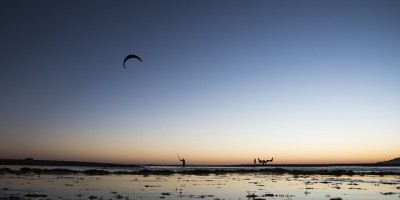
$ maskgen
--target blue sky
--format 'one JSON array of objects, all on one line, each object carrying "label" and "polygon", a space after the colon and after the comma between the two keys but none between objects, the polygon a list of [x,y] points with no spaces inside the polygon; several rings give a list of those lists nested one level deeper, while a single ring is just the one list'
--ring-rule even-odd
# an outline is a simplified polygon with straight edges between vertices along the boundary
[{"label": "blue sky", "polygon": [[[280,163],[303,162],[372,162],[391,158],[400,155],[400,149],[394,141],[400,141],[400,129],[400,3],[396,1],[171,1],[56,1],[25,2],[21,1],[1,1],[0,12],[1,34],[0,87],[2,91],[0,107],[0,156],[8,158],[33,156],[39,158],[148,163],[176,163],[176,153],[184,154],[193,163],[236,163],[251,162],[254,157],[275,156]],[[128,61],[126,71],[122,66],[123,57],[132,53],[141,56],[144,62]]]}]

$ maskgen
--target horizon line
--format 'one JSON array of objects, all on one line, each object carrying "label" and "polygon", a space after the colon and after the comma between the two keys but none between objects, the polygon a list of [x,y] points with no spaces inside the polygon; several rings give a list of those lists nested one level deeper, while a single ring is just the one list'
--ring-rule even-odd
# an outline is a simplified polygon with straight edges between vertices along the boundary
[{"label": "horizon line", "polygon": [[[66,165],[69,161],[71,165],[74,163],[77,164],[79,163],[84,164],[111,165],[126,166],[180,166],[180,164],[176,164],[144,163],[140,164],[136,163],[118,163],[110,162],[88,161],[66,160],[51,160],[33,159],[27,158],[23,159],[13,158],[12,159],[8,158],[0,158],[0,164],[7,165],[1,162],[7,162],[7,161],[11,162],[13,161],[18,162],[22,162],[25,164],[29,163],[33,164],[41,162],[47,162],[51,163],[52,162],[60,164],[64,162]],[[383,164],[387,161],[379,161],[377,162],[365,162],[343,163],[284,163],[286,164],[278,163],[271,163],[266,165],[249,163],[223,164],[188,164],[185,166],[327,166],[348,165],[346,166],[353,165],[366,165]]]}]

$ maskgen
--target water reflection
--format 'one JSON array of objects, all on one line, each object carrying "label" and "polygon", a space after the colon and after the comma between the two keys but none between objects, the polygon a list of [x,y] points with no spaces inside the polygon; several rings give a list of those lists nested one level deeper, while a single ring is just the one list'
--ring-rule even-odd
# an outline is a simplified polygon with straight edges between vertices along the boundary
[{"label": "water reflection", "polygon": [[193,175],[175,174],[167,176],[159,175],[116,175],[90,176],[81,174],[67,175],[20,175],[4,174],[0,175],[0,199],[6,199],[13,198],[20,199],[45,198],[54,199],[58,198],[65,199],[161,199],[259,199],[332,199],[338,198],[347,199],[398,199],[400,194],[400,176],[374,176],[370,175],[358,176],[344,176],[300,175],[275,175],[252,173],[247,174],[239,174],[207,175],[203,176]]}]

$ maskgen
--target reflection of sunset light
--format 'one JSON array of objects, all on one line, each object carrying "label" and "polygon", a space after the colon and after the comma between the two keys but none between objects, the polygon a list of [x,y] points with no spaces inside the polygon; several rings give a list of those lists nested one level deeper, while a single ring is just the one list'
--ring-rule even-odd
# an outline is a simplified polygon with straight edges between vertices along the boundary
[{"label": "reflection of sunset light", "polygon": [[[3,177],[0,186],[10,188],[6,190],[4,188],[2,195],[9,194],[15,195],[16,192],[31,191],[40,191],[40,194],[47,194],[49,199],[55,199],[60,196],[71,197],[76,197],[77,194],[97,196],[114,199],[117,194],[127,198],[140,197],[144,199],[155,199],[168,197],[175,199],[211,199],[205,197],[212,197],[224,199],[236,199],[250,194],[254,194],[261,198],[265,194],[274,194],[276,199],[284,199],[294,197],[304,197],[305,191],[309,192],[307,198],[314,199],[330,199],[326,197],[345,197],[349,199],[361,200],[367,197],[374,199],[383,199],[382,192],[395,194],[399,191],[393,186],[398,180],[398,176],[380,176],[360,175],[347,176],[309,175],[305,176],[283,175],[248,173],[211,174],[206,175],[196,176],[181,174],[176,174],[164,176],[152,175],[148,176],[136,175],[87,176],[82,174],[77,174],[66,176],[61,176],[57,174],[41,174],[39,178],[29,177],[29,179],[23,176],[7,176]],[[66,185],[71,186],[67,190]],[[393,183],[391,184],[381,184],[383,183]],[[25,183],[29,180],[29,184]]]}]

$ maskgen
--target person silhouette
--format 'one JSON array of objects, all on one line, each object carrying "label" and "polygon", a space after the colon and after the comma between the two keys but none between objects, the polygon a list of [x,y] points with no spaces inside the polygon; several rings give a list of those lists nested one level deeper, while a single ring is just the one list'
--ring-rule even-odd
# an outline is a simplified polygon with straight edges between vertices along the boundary
[{"label": "person silhouette", "polygon": [[256,157],[254,160],[254,165],[256,165],[257,161],[256,162]]},{"label": "person silhouette", "polygon": [[182,162],[182,166],[183,168],[186,164],[184,157],[183,159],[178,159]]}]

